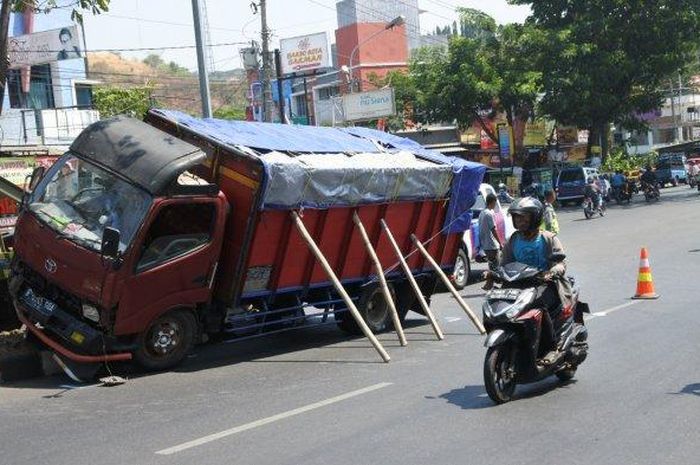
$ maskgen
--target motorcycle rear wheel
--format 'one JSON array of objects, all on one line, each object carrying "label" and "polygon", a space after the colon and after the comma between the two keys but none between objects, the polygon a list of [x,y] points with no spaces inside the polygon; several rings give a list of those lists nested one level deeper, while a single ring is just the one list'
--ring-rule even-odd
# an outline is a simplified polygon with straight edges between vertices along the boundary
[{"label": "motorcycle rear wheel", "polygon": [[485,387],[488,395],[495,403],[500,404],[508,402],[511,400],[516,387],[516,375],[514,363],[515,358],[514,353],[515,347],[509,344],[507,345],[501,345],[489,348],[485,356],[484,369],[484,377]]}]

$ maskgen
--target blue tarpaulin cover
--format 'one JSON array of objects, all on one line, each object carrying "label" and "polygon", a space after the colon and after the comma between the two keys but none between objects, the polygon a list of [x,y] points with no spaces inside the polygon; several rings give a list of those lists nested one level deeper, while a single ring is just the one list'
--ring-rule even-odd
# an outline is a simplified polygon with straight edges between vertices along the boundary
[{"label": "blue tarpaulin cover", "polygon": [[[166,110],[150,110],[156,114],[224,146],[242,146],[255,150],[262,161],[268,178],[263,208],[287,208],[291,207],[325,208],[387,201],[450,197],[444,228],[444,233],[455,233],[467,230],[471,222],[470,209],[474,203],[486,169],[484,165],[445,155],[425,148],[414,141],[372,129],[358,127],[334,128],[194,118],[181,112]],[[377,155],[368,159],[368,153]]]}]

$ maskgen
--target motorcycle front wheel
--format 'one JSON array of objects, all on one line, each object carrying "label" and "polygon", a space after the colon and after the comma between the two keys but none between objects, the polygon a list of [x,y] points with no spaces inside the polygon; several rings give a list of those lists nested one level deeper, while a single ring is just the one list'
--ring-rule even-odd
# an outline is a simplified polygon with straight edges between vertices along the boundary
[{"label": "motorcycle front wheel", "polygon": [[574,378],[577,368],[575,367],[569,367],[556,372],[555,374],[560,381],[563,382],[567,382]]},{"label": "motorcycle front wheel", "polygon": [[509,344],[489,348],[485,356],[484,369],[484,377],[485,387],[488,395],[495,403],[500,404],[508,402],[511,400],[516,387],[515,354],[515,347]]}]

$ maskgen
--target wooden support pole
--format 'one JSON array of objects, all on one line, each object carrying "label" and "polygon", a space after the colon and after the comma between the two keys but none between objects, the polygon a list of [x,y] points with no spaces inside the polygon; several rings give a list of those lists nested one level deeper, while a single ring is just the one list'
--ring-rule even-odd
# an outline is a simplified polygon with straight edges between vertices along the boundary
[{"label": "wooden support pole", "polygon": [[291,215],[296,227],[311,250],[331,280],[337,292],[338,292],[360,328],[364,334],[370,341],[385,362],[391,361],[389,355],[374,335],[364,321],[349,295],[347,293],[322,253],[309,233],[298,214],[292,210]]},{"label": "wooden support pole", "polygon": [[353,212],[353,220],[359,231],[375,267],[385,299],[389,308],[393,323],[395,329],[401,346],[406,346],[407,342],[405,336],[395,304],[387,283],[381,263],[373,247],[362,222],[357,212]]},{"label": "wooden support pole", "polygon": [[384,219],[381,219],[381,225],[383,230],[386,234],[390,242],[393,247],[408,280],[415,293],[416,296],[439,341],[444,339],[444,335],[432,313],[414,277],[407,263],[404,258],[400,249],[386,223]]},{"label": "wooden support pole", "polygon": [[441,278],[443,282],[450,292],[478,330],[482,334],[486,333],[485,329],[481,321],[477,317],[455,288],[439,265],[428,252],[423,245],[413,233],[411,236],[413,243],[423,255]]}]

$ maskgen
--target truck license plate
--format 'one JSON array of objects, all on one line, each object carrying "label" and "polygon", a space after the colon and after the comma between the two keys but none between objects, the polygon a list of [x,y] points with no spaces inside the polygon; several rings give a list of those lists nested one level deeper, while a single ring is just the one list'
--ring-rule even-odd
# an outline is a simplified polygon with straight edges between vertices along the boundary
[{"label": "truck license plate", "polygon": [[46,316],[51,316],[58,306],[53,302],[35,294],[31,288],[26,288],[28,289],[24,292],[23,299],[24,303],[29,306],[33,309],[41,313]]}]

